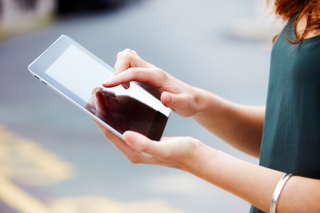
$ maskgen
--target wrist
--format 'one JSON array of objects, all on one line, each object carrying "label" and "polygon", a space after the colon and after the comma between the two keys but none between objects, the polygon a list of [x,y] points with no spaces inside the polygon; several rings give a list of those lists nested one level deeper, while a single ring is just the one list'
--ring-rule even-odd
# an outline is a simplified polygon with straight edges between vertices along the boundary
[{"label": "wrist", "polygon": [[203,172],[206,170],[203,170],[205,166],[206,168],[206,162],[210,162],[211,161],[213,157],[217,155],[218,151],[210,147],[198,140],[195,140],[195,144],[196,144],[195,148],[195,152],[193,154],[188,160],[188,161],[184,163],[184,167],[185,167],[187,171],[197,176],[201,176],[201,172]]},{"label": "wrist", "polygon": [[218,105],[219,101],[218,100],[219,97],[207,91],[197,88],[195,88],[194,91],[195,110],[195,112],[193,116],[195,116],[195,117],[204,115],[213,107],[219,106]]},{"label": "wrist", "polygon": [[207,105],[206,101],[207,99],[208,92],[199,88],[193,87],[192,86],[193,93],[192,91],[193,98],[192,96],[194,103],[194,114],[191,116],[195,116],[201,114],[205,111],[206,111]]},{"label": "wrist", "polygon": [[191,117],[197,120],[200,119],[204,119],[202,118],[210,116],[208,117],[219,119],[221,116],[226,114],[230,108],[230,102],[216,95],[204,90],[197,88],[195,88],[194,98],[196,107],[196,113],[194,113]]}]

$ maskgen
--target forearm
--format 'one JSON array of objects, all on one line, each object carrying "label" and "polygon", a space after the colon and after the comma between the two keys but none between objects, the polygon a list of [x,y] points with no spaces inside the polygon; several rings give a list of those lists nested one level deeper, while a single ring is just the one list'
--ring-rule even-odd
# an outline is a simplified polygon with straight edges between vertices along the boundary
[{"label": "forearm", "polygon": [[[235,195],[247,201],[263,211],[268,212],[270,205],[272,196],[278,182],[285,173],[259,166],[240,160],[224,153],[213,149],[205,145],[201,145],[198,152],[193,159],[190,172],[199,177]],[[320,212],[320,184],[319,180],[315,180],[311,179],[292,176],[285,186],[278,201],[277,212]]]},{"label": "forearm", "polygon": [[197,96],[196,100],[198,111],[192,118],[209,131],[234,147],[246,153],[256,157],[260,157],[260,147],[262,136],[265,111],[265,107],[253,106],[247,106],[233,103],[206,91],[195,88]]}]

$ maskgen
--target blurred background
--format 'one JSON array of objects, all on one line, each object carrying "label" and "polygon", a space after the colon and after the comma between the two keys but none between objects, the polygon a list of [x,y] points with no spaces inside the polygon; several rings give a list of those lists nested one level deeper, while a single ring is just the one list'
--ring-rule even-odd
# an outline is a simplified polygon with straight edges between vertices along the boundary
[{"label": "blurred background", "polygon": [[[226,1],[206,0],[195,1],[187,0],[0,0],[0,213],[139,213],[162,212],[170,213],[249,212],[250,204],[210,184],[187,173],[172,169],[153,166],[130,164],[124,156],[103,136],[90,118],[59,95],[36,80],[27,70],[27,66],[62,34],[66,34],[81,44],[90,51],[111,65],[115,63],[117,53],[126,48],[131,48],[147,61],[165,70],[177,78],[191,85],[205,89],[237,103],[256,105],[264,105],[266,101],[270,55],[271,38],[281,26],[274,23],[275,17],[263,21],[264,2],[247,0],[230,0]],[[164,136],[190,136],[198,139],[212,147],[223,151],[244,160],[257,164],[258,160],[237,151],[209,133],[191,119],[180,118],[172,113],[165,131]]]}]

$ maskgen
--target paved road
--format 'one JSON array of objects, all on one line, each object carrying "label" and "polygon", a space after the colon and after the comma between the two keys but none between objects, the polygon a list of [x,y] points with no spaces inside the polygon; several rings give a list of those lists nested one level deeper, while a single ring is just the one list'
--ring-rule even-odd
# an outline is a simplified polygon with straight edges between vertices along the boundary
[{"label": "paved road", "polygon": [[[239,17],[249,17],[253,15],[251,2],[235,0],[224,1],[158,0],[145,0],[130,5],[116,11],[66,17],[57,21],[45,29],[23,36],[0,42],[0,184],[0,212],[20,212],[24,213],[39,212],[66,212],[70,213],[89,212],[195,212],[217,212],[221,213],[248,212],[249,204],[236,197],[186,173],[167,168],[142,165],[133,165],[103,137],[89,117],[68,102],[33,78],[27,71],[27,65],[63,33],[68,35],[108,63],[114,65],[117,52],[126,48],[134,49],[146,60],[160,67],[180,79],[190,84],[210,91],[230,100],[245,104],[264,105],[266,98],[270,52],[265,44],[244,40],[234,39],[228,34],[230,25]],[[204,130],[192,120],[172,115],[165,131],[165,136],[192,136],[213,147],[253,163],[258,161],[235,150]]]}]

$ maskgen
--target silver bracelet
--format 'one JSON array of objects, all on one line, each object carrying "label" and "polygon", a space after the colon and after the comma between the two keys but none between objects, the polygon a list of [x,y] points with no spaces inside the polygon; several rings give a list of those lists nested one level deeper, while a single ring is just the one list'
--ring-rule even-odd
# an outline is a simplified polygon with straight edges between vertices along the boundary
[{"label": "silver bracelet", "polygon": [[285,184],[292,174],[288,174],[284,175],[278,183],[275,189],[273,194],[272,199],[270,206],[270,213],[276,213],[276,207],[278,199],[283,188]]}]

